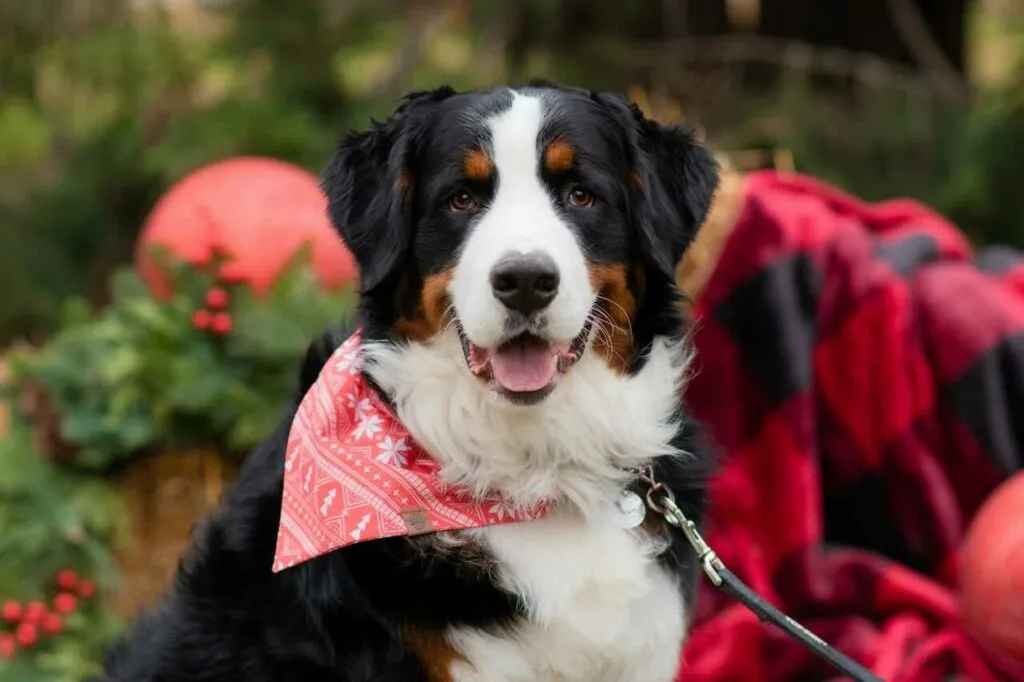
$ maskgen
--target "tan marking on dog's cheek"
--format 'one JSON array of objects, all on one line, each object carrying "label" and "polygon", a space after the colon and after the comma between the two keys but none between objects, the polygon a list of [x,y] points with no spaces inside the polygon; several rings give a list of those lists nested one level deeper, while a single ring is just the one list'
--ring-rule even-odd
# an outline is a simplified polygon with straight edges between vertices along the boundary
[{"label": "tan marking on dog's cheek", "polygon": [[431,682],[453,682],[452,670],[453,664],[464,659],[440,633],[410,626],[404,626],[402,632],[405,644],[409,650],[413,651],[421,663],[427,678]]},{"label": "tan marking on dog's cheek", "polygon": [[412,174],[407,170],[403,170],[399,175],[396,182],[396,189],[400,192],[407,192],[411,189],[413,182]]},{"label": "tan marking on dog's cheek", "polygon": [[573,167],[575,159],[575,149],[573,145],[564,139],[556,139],[547,144],[544,154],[544,165],[547,171],[554,174],[564,173],[568,171]]},{"label": "tan marking on dog's cheek", "polygon": [[494,171],[494,161],[483,151],[478,149],[474,149],[466,152],[463,159],[463,171],[467,179],[476,182],[486,182],[492,178]]},{"label": "tan marking on dog's cheek", "polygon": [[450,305],[448,288],[453,276],[450,270],[427,276],[423,281],[415,312],[412,316],[399,318],[392,329],[395,337],[418,341],[424,341],[438,336],[444,327],[446,314]]},{"label": "tan marking on dog's cheek", "polygon": [[634,354],[634,348],[632,334],[632,322],[636,312],[637,304],[636,297],[629,285],[629,268],[623,264],[601,264],[589,263],[588,268],[591,285],[595,293],[601,297],[598,302],[600,312],[597,323],[601,328],[594,336],[593,350],[601,354],[611,369],[623,375],[628,369]]}]

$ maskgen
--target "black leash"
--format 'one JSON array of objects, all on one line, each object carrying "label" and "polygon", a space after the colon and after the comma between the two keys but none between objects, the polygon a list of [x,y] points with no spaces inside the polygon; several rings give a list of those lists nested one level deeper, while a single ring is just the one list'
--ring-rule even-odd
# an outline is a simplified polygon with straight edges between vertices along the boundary
[{"label": "black leash", "polygon": [[738,601],[757,615],[760,620],[772,624],[843,673],[858,682],[884,682],[881,678],[834,648],[758,595],[726,567],[703,538],[693,522],[689,520],[677,505],[672,491],[662,483],[654,479],[653,470],[649,467],[639,472],[639,478],[647,485],[646,504],[652,510],[663,516],[669,524],[681,530],[694,550],[704,571],[714,586]]}]

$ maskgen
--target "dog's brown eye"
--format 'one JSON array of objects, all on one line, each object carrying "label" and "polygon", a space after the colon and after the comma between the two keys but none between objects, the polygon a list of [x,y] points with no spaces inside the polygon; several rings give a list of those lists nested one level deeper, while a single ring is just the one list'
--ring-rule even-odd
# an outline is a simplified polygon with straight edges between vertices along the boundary
[{"label": "dog's brown eye", "polygon": [[472,194],[465,190],[458,190],[449,198],[449,205],[452,211],[461,212],[470,210],[476,206],[476,202]]},{"label": "dog's brown eye", "polygon": [[577,207],[586,208],[592,206],[594,203],[595,199],[593,194],[584,188],[577,186],[571,189],[568,194],[568,202],[572,205]]}]

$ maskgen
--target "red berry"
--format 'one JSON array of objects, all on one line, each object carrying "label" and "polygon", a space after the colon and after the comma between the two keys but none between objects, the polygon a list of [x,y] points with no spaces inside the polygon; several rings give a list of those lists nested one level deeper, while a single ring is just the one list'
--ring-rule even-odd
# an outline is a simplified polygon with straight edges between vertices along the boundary
[{"label": "red berry", "polygon": [[59,588],[63,590],[74,590],[78,581],[78,577],[74,571],[69,569],[65,569],[60,571],[57,575],[56,581]]},{"label": "red berry", "polygon": [[65,614],[75,611],[77,607],[77,600],[74,595],[66,593],[60,593],[54,599],[53,604],[55,609],[58,613]]},{"label": "red berry", "polygon": [[46,607],[45,604],[39,601],[33,601],[26,605],[22,618],[22,623],[36,624],[46,611]]},{"label": "red berry", "polygon": [[11,600],[4,603],[0,612],[0,616],[5,621],[12,624],[18,622],[22,617],[24,612],[24,608],[19,602]]},{"label": "red berry", "polygon": [[83,579],[79,581],[77,590],[80,597],[88,599],[94,595],[95,591],[95,586],[92,581]]},{"label": "red berry", "polygon": [[38,633],[36,625],[31,623],[23,623],[15,630],[15,638],[18,644],[24,647],[29,647],[36,643],[38,637]]},{"label": "red berry", "polygon": [[243,270],[239,268],[239,263],[229,261],[222,264],[219,269],[218,276],[219,280],[224,283],[235,284],[245,283],[247,276]]},{"label": "red berry", "polygon": [[224,288],[216,287],[209,290],[206,295],[205,300],[207,306],[212,309],[222,309],[227,306],[229,299],[229,294]]},{"label": "red berry", "polygon": [[201,330],[205,330],[210,326],[211,320],[211,315],[209,311],[205,310],[197,310],[193,315],[192,321],[195,328]]},{"label": "red berry", "polygon": [[233,318],[227,313],[222,312],[215,315],[211,323],[211,329],[214,333],[222,335],[227,333],[233,328]]},{"label": "red berry", "polygon": [[16,642],[14,636],[8,633],[0,633],[0,660],[10,660],[14,656],[16,649]]},{"label": "red berry", "polygon": [[40,627],[43,632],[51,635],[55,635],[61,632],[63,626],[63,622],[60,615],[51,612],[52,613],[45,613],[40,622]]}]

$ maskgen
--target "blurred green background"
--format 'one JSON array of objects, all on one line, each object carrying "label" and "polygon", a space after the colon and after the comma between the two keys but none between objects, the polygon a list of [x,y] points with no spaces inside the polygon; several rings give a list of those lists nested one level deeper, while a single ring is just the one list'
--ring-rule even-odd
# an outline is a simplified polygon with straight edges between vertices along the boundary
[{"label": "blurred green background", "polygon": [[542,76],[593,88],[628,91],[665,117],[683,117],[704,129],[712,145],[722,151],[787,149],[798,170],[825,178],[869,199],[914,195],[946,213],[977,242],[1024,243],[1024,0],[1003,0],[325,0],[0,0],[0,341],[44,335],[53,328],[62,299],[83,292],[102,304],[110,269],[130,259],[135,236],[152,204],[170,184],[204,163],[240,153],[275,156],[319,172],[341,132],[386,114],[403,91],[449,82],[457,87],[478,87]]}]

